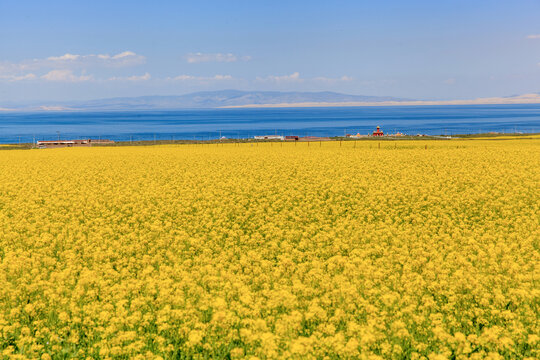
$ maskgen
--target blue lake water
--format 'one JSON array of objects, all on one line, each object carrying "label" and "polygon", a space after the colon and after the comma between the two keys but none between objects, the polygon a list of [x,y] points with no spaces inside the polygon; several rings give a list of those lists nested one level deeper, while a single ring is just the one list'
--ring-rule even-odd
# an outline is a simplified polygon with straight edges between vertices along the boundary
[{"label": "blue lake water", "polygon": [[221,135],[230,138],[242,138],[272,134],[290,135],[335,136],[350,133],[369,134],[378,124],[386,133],[400,132],[408,134],[448,135],[493,132],[540,132],[540,104],[521,105],[420,106],[382,107],[304,108],[256,109],[223,109],[167,111],[119,111],[97,112],[42,112],[28,113],[0,112],[0,143],[29,142],[36,140],[79,138],[106,138],[118,141],[124,140],[181,139],[216,139]]}]

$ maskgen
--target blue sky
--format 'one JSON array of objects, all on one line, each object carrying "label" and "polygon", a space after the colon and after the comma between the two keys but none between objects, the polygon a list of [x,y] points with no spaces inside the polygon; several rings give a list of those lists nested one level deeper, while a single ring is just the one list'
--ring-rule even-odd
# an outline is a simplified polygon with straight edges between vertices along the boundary
[{"label": "blue sky", "polygon": [[463,99],[540,92],[540,0],[486,1],[482,0],[466,1],[294,1],[203,1],[49,1],[0,0],[0,103],[42,100],[72,100],[124,96],[181,94],[195,91],[225,89],[298,91],[332,91],[368,95],[385,95],[419,99]]}]

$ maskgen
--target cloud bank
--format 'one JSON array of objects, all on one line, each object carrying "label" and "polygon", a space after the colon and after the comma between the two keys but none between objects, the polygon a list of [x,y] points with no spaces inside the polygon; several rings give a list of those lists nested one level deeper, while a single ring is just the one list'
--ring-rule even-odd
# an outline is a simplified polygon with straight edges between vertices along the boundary
[{"label": "cloud bank", "polygon": [[[67,52],[61,55],[30,59],[18,62],[0,61],[0,82],[14,82],[37,81],[75,83],[86,82],[142,82],[153,80],[160,82],[187,82],[194,84],[206,85],[213,82],[240,81],[244,83],[267,83],[272,84],[317,83],[334,84],[340,82],[352,81],[352,77],[346,76],[335,78],[321,76],[310,78],[302,78],[299,71],[283,75],[269,75],[252,79],[235,78],[228,74],[218,74],[211,76],[204,76],[183,74],[175,76],[164,77],[153,79],[149,72],[139,75],[114,75],[114,69],[141,65],[146,63],[146,57],[131,51],[125,51],[115,54],[79,54]],[[251,56],[239,56],[232,53],[198,53],[189,53],[186,57],[188,63],[222,62],[227,63],[250,60]]]},{"label": "cloud bank", "polygon": [[39,59],[24,60],[20,62],[0,62],[0,74],[47,69],[66,69],[64,68],[76,69],[96,67],[121,67],[145,64],[146,58],[131,51],[125,51],[115,55],[101,54],[93,55],[95,54],[85,55],[73,54],[67,53],[60,56],[53,56]]},{"label": "cloud bank", "polygon": [[60,82],[80,82],[93,80],[93,77],[90,75],[75,75],[72,70],[52,70],[39,78],[43,79],[47,81]]},{"label": "cloud bank", "polygon": [[151,79],[151,77],[150,73],[147,72],[143,75],[136,75],[125,77],[112,77],[107,80],[109,81],[146,81]]},{"label": "cloud bank", "polygon": [[227,63],[241,61],[247,61],[251,60],[251,56],[238,56],[231,53],[225,53],[227,54],[219,53],[202,53],[198,52],[196,53],[190,53],[185,57],[187,62],[193,64],[197,63],[214,62],[225,62]]},{"label": "cloud bank", "polygon": [[327,83],[348,82],[353,81],[353,78],[349,76],[341,76],[343,77],[336,78],[320,77],[316,77],[311,80]]},{"label": "cloud bank", "polygon": [[302,78],[299,72],[295,72],[288,75],[270,75],[266,77],[257,77],[255,81],[262,82],[268,82],[277,84],[288,83],[316,82],[320,82],[330,84],[341,82],[348,82],[353,80],[353,78],[348,76],[344,76],[337,78],[322,77],[306,78]]},{"label": "cloud bank", "polygon": [[265,82],[281,83],[286,82],[301,82],[304,80],[300,78],[300,74],[299,72],[295,72],[289,75],[270,75],[266,77],[262,78],[263,77],[257,77],[256,81]]},{"label": "cloud bank", "polygon": [[[87,69],[98,68],[119,68],[140,65],[146,63],[146,58],[131,51],[125,51],[114,55],[104,54],[93,54],[85,55],[66,53],[59,56],[52,56],[45,58],[40,58],[25,60],[18,62],[0,62],[0,80],[6,80],[10,82],[41,79],[49,81],[59,81],[74,82],[91,80],[93,76],[84,74]],[[74,74],[74,70],[80,70],[84,73],[78,76]]]},{"label": "cloud bank", "polygon": [[36,75],[32,73],[27,73],[29,74],[17,75],[0,75],[0,80],[6,80],[10,82],[22,81],[27,80],[33,80],[37,78],[37,76]]},{"label": "cloud bank", "polygon": [[183,75],[179,75],[174,77],[170,77],[165,80],[172,81],[198,81],[203,82],[214,81],[233,80],[234,78],[230,75],[222,75],[218,74],[213,76],[207,77],[203,76]]}]

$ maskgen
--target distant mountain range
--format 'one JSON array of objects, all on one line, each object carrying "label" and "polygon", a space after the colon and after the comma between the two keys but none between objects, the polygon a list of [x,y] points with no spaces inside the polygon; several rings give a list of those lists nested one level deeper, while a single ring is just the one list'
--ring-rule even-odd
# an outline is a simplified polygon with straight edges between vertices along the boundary
[{"label": "distant mountain range", "polygon": [[273,105],[292,103],[340,103],[363,102],[406,101],[407,99],[374,96],[350,95],[333,92],[291,92],[223,90],[221,91],[207,91],[175,96],[150,96],[111,98],[74,102],[51,102],[44,104],[33,104],[29,106],[17,106],[17,111],[24,107],[28,110],[77,110],[92,111],[115,110],[163,110],[186,109],[207,109],[229,107],[259,106],[268,104]]},{"label": "distant mountain range", "polygon": [[383,96],[351,95],[333,92],[288,92],[223,90],[221,91],[207,91],[175,96],[152,96],[112,98],[73,102],[56,102],[25,104],[0,104],[0,111],[103,111],[156,110],[203,109],[226,108],[274,108],[297,107],[335,107],[358,106],[419,106],[442,105],[485,105],[508,104],[540,104],[540,94],[534,93],[504,97],[481,98],[464,100],[415,100]]}]

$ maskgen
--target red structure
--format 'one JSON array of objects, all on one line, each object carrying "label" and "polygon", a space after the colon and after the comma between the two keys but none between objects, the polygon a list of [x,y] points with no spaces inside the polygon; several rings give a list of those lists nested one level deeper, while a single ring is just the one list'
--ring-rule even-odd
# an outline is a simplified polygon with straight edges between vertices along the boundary
[{"label": "red structure", "polygon": [[299,140],[299,136],[293,136],[287,135],[289,136],[285,136],[285,140],[288,141],[297,141]]},{"label": "red structure", "polygon": [[377,127],[376,131],[373,132],[373,136],[382,136],[384,135],[383,131],[380,130],[380,126],[377,126]]}]

